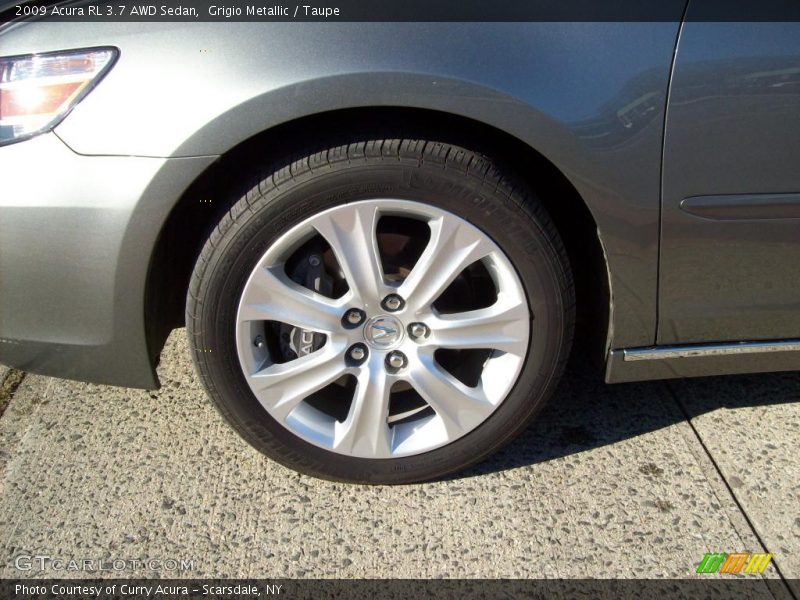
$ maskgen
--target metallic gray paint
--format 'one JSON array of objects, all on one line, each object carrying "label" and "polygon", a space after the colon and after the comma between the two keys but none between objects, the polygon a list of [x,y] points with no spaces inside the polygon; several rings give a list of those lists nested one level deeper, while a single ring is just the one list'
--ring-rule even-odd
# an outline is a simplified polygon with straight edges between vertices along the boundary
[{"label": "metallic gray paint", "polygon": [[[0,37],[0,54],[113,44],[122,50],[118,63],[97,89],[75,108],[55,132],[78,154],[166,157],[216,155],[277,124],[330,110],[367,106],[402,106],[456,113],[512,134],[556,164],[575,186],[594,215],[605,250],[612,281],[614,345],[644,345],[654,342],[659,188],[658,181],[663,113],[677,23],[525,23],[335,24],[221,23],[131,25],[122,23],[60,25],[42,22],[13,26]],[[149,245],[187,181],[170,185],[177,193],[163,194],[159,206],[126,208],[146,215],[148,233],[131,255],[117,251],[95,256],[97,277],[84,273],[86,286],[103,289],[108,271],[125,272],[128,286],[143,289]],[[112,317],[101,311],[102,329],[120,332],[115,340],[142,337],[142,305],[118,300]],[[89,379],[151,385],[152,375],[142,369],[128,361],[124,374],[108,359],[91,368],[73,368],[68,375]],[[24,331],[15,326],[15,339],[47,339],[49,328],[30,325]],[[60,245],[41,242],[29,250],[49,257]],[[74,263],[66,272],[77,277],[81,266]],[[22,160],[8,155],[8,165]],[[125,227],[117,222],[117,238]],[[28,266],[29,277],[40,276]],[[43,287],[57,295],[60,288]],[[8,211],[0,201],[0,216]],[[45,305],[32,300],[31,308]],[[2,328],[0,337],[12,337]],[[30,361],[26,368],[40,369]]]},{"label": "metallic gray paint", "polygon": [[144,324],[144,286],[151,250],[171,206],[164,200],[178,198],[188,184],[213,161],[213,157],[170,159],[123,157],[86,157],[73,153],[52,133],[0,148],[0,164],[4,167],[0,210],[0,362],[32,372],[137,387],[156,387],[156,380],[147,349]]},{"label": "metallic gray paint", "polygon": [[[700,7],[694,2],[689,8],[679,45],[670,94],[665,141],[663,209],[658,345],[696,343],[711,341],[765,340],[800,337],[800,226],[796,204],[800,190],[800,23],[734,23],[692,22],[693,9]],[[688,211],[684,208],[702,201],[695,196],[726,196],[728,201],[712,201],[717,207]]]},{"label": "metallic gray paint", "polygon": [[[157,385],[145,342],[144,288],[156,238],[182,192],[219,156],[249,138],[284,123],[344,108],[395,106],[455,113],[512,135],[550,160],[577,189],[595,219],[608,266],[612,301],[609,348],[646,347],[664,343],[800,337],[800,249],[795,221],[706,220],[683,211],[680,203],[690,196],[795,193],[800,189],[798,99],[800,40],[797,24],[687,23],[683,29],[672,84],[666,142],[663,136],[667,90],[679,23],[147,23],[14,24],[0,34],[0,56],[110,44],[121,49],[119,62],[103,81],[51,134],[0,149],[4,175],[0,215],[0,361],[41,373],[149,388]],[[730,371],[799,368],[785,354],[777,361],[721,357],[625,366],[620,350],[612,350],[608,362],[608,381]],[[662,143],[664,150],[660,325],[656,335]]]}]

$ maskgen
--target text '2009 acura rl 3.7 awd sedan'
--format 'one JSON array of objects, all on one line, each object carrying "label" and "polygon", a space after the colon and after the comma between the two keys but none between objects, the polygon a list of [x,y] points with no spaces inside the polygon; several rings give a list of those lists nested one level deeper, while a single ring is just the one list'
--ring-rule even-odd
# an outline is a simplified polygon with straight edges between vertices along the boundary
[{"label": "text '2009 acura rl 3.7 awd sedan'", "polygon": [[300,471],[336,480],[393,483],[433,479],[479,461],[523,431],[551,395],[576,338],[604,366],[607,382],[800,368],[800,24],[780,19],[748,21],[733,2],[668,0],[653,21],[457,23],[87,22],[40,18],[6,23],[0,35],[0,362],[31,372],[129,387],[156,388],[158,358],[169,331],[185,325],[198,374],[219,411],[246,440],[273,459]]}]

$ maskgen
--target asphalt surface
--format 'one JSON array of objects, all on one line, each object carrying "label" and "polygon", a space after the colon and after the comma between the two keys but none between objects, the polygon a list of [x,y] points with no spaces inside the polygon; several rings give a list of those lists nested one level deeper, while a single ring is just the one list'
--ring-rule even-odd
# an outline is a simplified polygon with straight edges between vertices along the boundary
[{"label": "asphalt surface", "polygon": [[538,421],[518,440],[483,465],[445,481],[397,487],[372,487],[330,483],[294,473],[266,459],[237,437],[207,401],[189,360],[182,330],[171,336],[159,370],[163,388],[156,392],[107,387],[29,375],[22,381],[0,422],[0,535],[3,556],[0,577],[74,577],[86,574],[54,569],[18,571],[13,564],[21,556],[41,554],[56,559],[191,559],[194,569],[98,573],[111,576],[525,578],[552,577],[692,577],[705,552],[774,552],[763,585],[800,595],[796,580],[800,575],[800,373],[748,376],[608,386],[579,365],[571,365],[560,389]]}]

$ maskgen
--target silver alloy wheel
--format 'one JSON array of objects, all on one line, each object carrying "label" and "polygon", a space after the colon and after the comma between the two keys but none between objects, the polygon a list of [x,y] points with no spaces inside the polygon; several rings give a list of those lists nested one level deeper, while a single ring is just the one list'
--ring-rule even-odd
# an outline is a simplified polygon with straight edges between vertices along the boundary
[{"label": "silver alloy wheel", "polygon": [[[304,440],[330,451],[354,457],[378,459],[414,455],[441,447],[469,433],[486,420],[512,390],[525,361],[530,333],[529,307],[517,273],[504,253],[485,233],[456,215],[426,204],[406,200],[378,199],[350,203],[320,212],[290,229],[270,246],[248,278],[238,306],[236,340],[239,361],[250,389],[269,414],[278,422]],[[380,217],[397,216],[426,222],[431,235],[421,255],[402,281],[389,281],[384,275],[376,232]],[[286,262],[300,246],[318,234],[329,244],[349,289],[334,299],[296,283],[286,273]],[[463,312],[441,314],[433,304],[469,265],[482,262],[496,288],[496,301],[489,306]],[[273,361],[267,349],[254,343],[267,320],[325,335],[324,345],[306,355],[284,362]],[[434,354],[439,350],[489,350],[475,387],[466,385],[441,366]],[[348,375],[355,379],[355,387],[345,419],[338,419],[315,408],[306,398]],[[414,415],[390,415],[390,394],[396,385],[411,387],[431,409]],[[399,309],[388,313],[381,302],[392,293],[405,301]],[[367,351],[363,361],[355,364],[348,353],[354,344],[366,344]],[[356,307],[367,315],[356,327],[348,322],[347,314]],[[406,359],[401,368],[390,367],[386,356],[399,353]],[[419,323],[425,324],[426,336],[408,335],[407,327]]]}]

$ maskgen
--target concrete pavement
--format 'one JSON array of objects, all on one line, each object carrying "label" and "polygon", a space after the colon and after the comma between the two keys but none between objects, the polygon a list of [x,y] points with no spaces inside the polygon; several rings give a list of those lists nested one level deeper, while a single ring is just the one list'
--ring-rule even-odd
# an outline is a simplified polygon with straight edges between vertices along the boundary
[{"label": "concrete pavement", "polygon": [[42,554],[61,559],[191,559],[192,571],[136,571],[109,575],[216,577],[674,577],[692,577],[705,552],[769,551],[776,556],[764,577],[800,578],[800,468],[796,459],[800,430],[800,373],[607,386],[578,367],[571,367],[552,403],[526,434],[488,462],[446,481],[398,487],[370,487],[331,483],[296,474],[266,459],[238,438],[214,411],[195,377],[182,332],[174,332],[162,357],[160,392],[150,392],[84,384],[30,375],[21,384],[0,423],[0,537],[3,555],[0,577],[83,576],[57,569],[19,571],[13,565],[19,556]]}]

